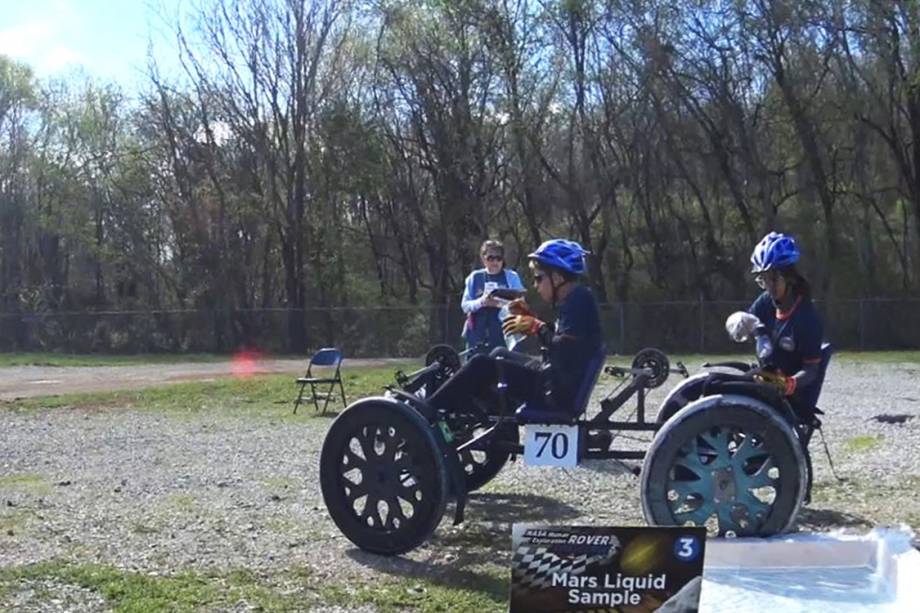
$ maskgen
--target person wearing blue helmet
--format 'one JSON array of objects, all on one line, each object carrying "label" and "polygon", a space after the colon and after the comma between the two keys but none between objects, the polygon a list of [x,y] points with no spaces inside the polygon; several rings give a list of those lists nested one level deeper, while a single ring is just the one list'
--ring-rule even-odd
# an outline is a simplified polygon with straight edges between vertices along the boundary
[{"label": "person wearing blue helmet", "polygon": [[770,231],[756,246],[751,256],[752,270],[756,282],[763,291],[747,311],[755,316],[768,334],[773,348],[768,364],[773,370],[764,373],[763,380],[776,386],[789,398],[793,405],[809,410],[814,408],[819,390],[817,385],[823,337],[823,325],[811,298],[810,286],[796,268],[800,252],[793,236]]},{"label": "person wearing blue helmet", "polygon": [[511,304],[512,315],[502,323],[505,334],[520,333],[540,336],[541,343],[547,350],[547,362],[552,364],[552,387],[572,398],[591,357],[602,342],[602,337],[597,303],[590,289],[578,281],[586,271],[585,257],[587,253],[577,242],[561,239],[544,241],[528,258],[537,291],[541,298],[552,305],[556,318],[554,326],[541,321],[523,305]]},{"label": "person wearing blue helmet", "polygon": [[554,238],[543,243],[529,257],[535,287],[540,297],[551,304],[556,315],[555,325],[540,320],[521,299],[510,304],[511,314],[503,322],[503,333],[509,334],[519,333],[537,337],[545,350],[541,363],[502,348],[495,349],[488,355],[476,355],[430,397],[429,401],[434,405],[460,409],[477,400],[489,404],[493,403],[498,379],[498,357],[503,358],[503,372],[508,397],[515,403],[561,411],[568,410],[591,358],[603,343],[597,303],[590,289],[578,282],[586,270],[585,257],[587,253],[577,242]]}]

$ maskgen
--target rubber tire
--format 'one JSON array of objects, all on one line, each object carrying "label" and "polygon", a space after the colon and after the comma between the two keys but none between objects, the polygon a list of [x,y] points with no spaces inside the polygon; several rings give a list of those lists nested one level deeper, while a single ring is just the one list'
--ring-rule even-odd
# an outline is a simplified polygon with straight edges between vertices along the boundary
[{"label": "rubber tire", "polygon": [[[323,444],[320,459],[320,480],[323,498],[331,517],[344,536],[361,549],[382,555],[397,555],[413,549],[429,538],[442,519],[447,501],[449,484],[447,468],[431,427],[421,415],[403,403],[388,398],[373,398],[355,403],[342,412],[331,425]],[[356,434],[367,426],[393,428],[406,442],[402,450],[410,459],[411,466],[424,472],[417,474],[424,501],[428,501],[421,510],[395,529],[370,526],[361,520],[352,503],[347,500],[343,472],[337,469],[343,461],[345,448]],[[381,458],[376,458],[371,467],[378,469],[387,465]],[[362,472],[362,480],[367,477]]]},{"label": "rubber tire", "polygon": [[[466,491],[471,492],[479,489],[495,478],[511,457],[511,452],[499,452],[487,449],[485,461],[481,463],[477,462],[473,463],[472,473],[467,469],[471,462],[464,459],[464,454],[460,453],[460,462],[464,472]],[[504,424],[499,435],[501,440],[519,443],[519,431],[516,424]]]},{"label": "rubber tire", "polygon": [[632,363],[632,368],[636,369],[645,368],[647,363],[651,362],[653,369],[657,372],[653,377],[646,382],[647,389],[654,389],[664,384],[668,379],[670,372],[670,364],[667,355],[659,349],[650,347],[640,350],[636,355]]},{"label": "rubber tire", "polygon": [[706,378],[710,376],[710,372],[699,373],[683,380],[670,391],[660,406],[655,420],[659,424],[663,424],[681,409],[698,399],[702,393],[702,385]]},{"label": "rubber tire", "polygon": [[431,347],[426,354],[425,359],[425,365],[428,366],[432,364],[436,361],[440,361],[444,367],[454,372],[461,367],[461,362],[459,354],[455,348],[445,344],[439,344]]},{"label": "rubber tire", "polygon": [[[641,475],[641,500],[644,516],[649,525],[665,526],[676,525],[667,500],[668,490],[662,485],[668,483],[670,471],[679,450],[690,438],[715,426],[735,426],[760,433],[766,446],[777,460],[781,476],[791,474],[795,477],[784,482],[792,488],[786,492],[781,488],[761,527],[749,532],[736,530],[736,536],[767,536],[787,531],[792,525],[802,505],[807,481],[807,464],[798,438],[788,423],[766,404],[754,399],[736,395],[716,395],[702,398],[681,409],[657,433],[647,452]],[[725,535],[720,525],[719,536]]]}]

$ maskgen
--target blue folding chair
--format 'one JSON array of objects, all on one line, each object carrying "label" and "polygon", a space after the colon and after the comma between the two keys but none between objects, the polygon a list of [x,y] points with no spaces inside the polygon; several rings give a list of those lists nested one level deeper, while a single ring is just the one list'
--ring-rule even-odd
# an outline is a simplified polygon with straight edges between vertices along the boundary
[{"label": "blue folding chair", "polygon": [[[340,391],[343,407],[347,404],[340,370],[342,359],[341,352],[336,348],[321,348],[311,358],[305,376],[295,379],[300,386],[298,397],[295,403],[294,412],[295,414],[303,398],[306,386],[310,386],[312,399],[316,411],[320,411],[318,400],[325,399],[321,411],[324,415],[329,402],[335,397],[334,390],[337,384]],[[334,374],[329,377],[316,376],[312,370],[314,366],[334,368]],[[316,391],[319,386],[320,391]]]}]

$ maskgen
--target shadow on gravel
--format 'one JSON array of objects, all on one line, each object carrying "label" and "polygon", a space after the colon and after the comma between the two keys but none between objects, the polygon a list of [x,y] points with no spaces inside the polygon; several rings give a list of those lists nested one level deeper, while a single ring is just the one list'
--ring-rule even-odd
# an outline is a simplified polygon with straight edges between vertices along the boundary
[{"label": "shadow on gravel", "polygon": [[614,476],[625,475],[638,476],[641,470],[641,462],[634,460],[623,460],[607,459],[605,460],[589,460],[583,461],[580,465],[581,468],[597,473]]},{"label": "shadow on gravel", "polygon": [[473,492],[469,496],[464,516],[468,519],[486,521],[496,523],[508,523],[532,521],[544,521],[551,517],[554,521],[574,518],[580,516],[581,512],[568,504],[562,503],[553,498],[535,494],[489,493]]},{"label": "shadow on gravel", "polygon": [[346,551],[346,555],[358,563],[379,572],[400,578],[415,577],[451,588],[462,587],[489,594],[500,600],[507,596],[508,580],[481,569],[484,561],[504,568],[510,563],[511,537],[510,524],[516,522],[542,522],[550,520],[559,523],[578,517],[581,513],[573,507],[546,496],[508,493],[471,493],[465,512],[466,521],[458,526],[452,526],[453,505],[449,506],[439,527],[425,544],[433,553],[428,560],[418,561],[399,556],[389,557],[375,555],[353,548]]},{"label": "shadow on gravel", "polygon": [[[350,549],[345,554],[359,564],[398,579],[417,578],[441,586],[453,589],[460,587],[489,594],[498,601],[503,600],[509,590],[509,579],[501,578],[490,573],[475,570],[484,560],[483,550],[466,550],[452,551],[436,560],[417,561],[403,557],[392,557],[380,556],[357,549]],[[493,556],[488,556],[493,562],[498,560]],[[510,538],[507,546],[510,550]],[[432,542],[436,548],[439,544]]]},{"label": "shadow on gravel", "polygon": [[801,529],[806,530],[822,530],[831,527],[837,528],[842,527],[872,527],[872,522],[866,518],[856,515],[830,509],[815,509],[806,507],[801,510],[796,520],[796,526]]}]

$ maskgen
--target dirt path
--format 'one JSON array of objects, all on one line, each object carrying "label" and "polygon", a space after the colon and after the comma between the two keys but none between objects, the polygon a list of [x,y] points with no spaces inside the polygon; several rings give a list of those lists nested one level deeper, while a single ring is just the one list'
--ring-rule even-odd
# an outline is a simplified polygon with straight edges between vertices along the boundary
[{"label": "dirt path", "polygon": [[[277,359],[260,361],[250,364],[242,364],[229,361],[162,364],[142,364],[119,366],[60,367],[56,366],[22,366],[0,367],[0,400],[10,400],[27,397],[73,393],[136,389],[164,384],[194,380],[211,380],[244,372],[265,374],[269,373],[301,375],[306,367],[307,360]],[[353,367],[364,367],[398,362],[390,359],[354,359],[343,362],[343,370]]]}]

